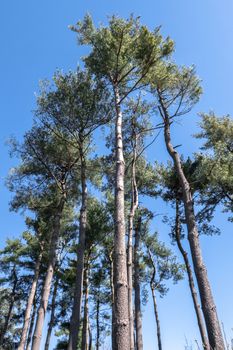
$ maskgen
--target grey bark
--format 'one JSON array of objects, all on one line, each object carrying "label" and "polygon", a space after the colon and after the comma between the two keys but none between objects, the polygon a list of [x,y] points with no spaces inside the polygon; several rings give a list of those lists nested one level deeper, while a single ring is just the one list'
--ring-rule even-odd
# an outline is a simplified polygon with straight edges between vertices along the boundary
[{"label": "grey bark", "polygon": [[85,270],[84,273],[84,288],[85,294],[84,311],[83,324],[82,335],[82,339],[81,350],[88,350],[89,346],[89,299],[89,271],[88,262]]},{"label": "grey bark", "polygon": [[158,349],[161,350],[162,350],[162,348],[161,333],[159,317],[158,312],[156,297],[155,293],[155,289],[153,283],[151,283],[152,298],[153,300],[154,311],[156,322],[157,333]]},{"label": "grey bark", "polygon": [[82,301],[83,285],[84,263],[85,242],[86,236],[87,207],[87,195],[86,172],[86,166],[85,157],[82,152],[82,146],[80,150],[81,168],[81,177],[82,197],[82,201],[80,213],[80,219],[79,242],[77,252],[77,258],[76,277],[74,295],[74,299],[71,320],[69,337],[68,350],[72,350],[77,348],[78,340],[78,336],[80,328],[81,309]]},{"label": "grey bark", "polygon": [[55,316],[56,302],[57,292],[59,284],[59,277],[58,273],[57,273],[54,284],[53,294],[52,296],[51,309],[50,322],[49,322],[47,334],[46,339],[45,346],[44,350],[48,350],[49,348],[52,332],[53,328],[55,324]]},{"label": "grey bark", "polygon": [[203,260],[200,244],[198,231],[196,223],[193,205],[193,201],[190,186],[183,171],[180,155],[178,153],[171,143],[170,130],[170,121],[168,113],[161,96],[159,97],[161,108],[160,112],[162,115],[164,122],[164,136],[167,150],[173,161],[181,187],[182,191],[186,222],[188,233],[188,237],[192,258],[196,278],[200,295],[201,303],[209,340],[211,348],[215,350],[224,350],[224,343],[215,305],[210,285],[207,274],[207,270]]},{"label": "grey bark", "polygon": [[40,350],[40,345],[41,341],[44,322],[48,304],[49,297],[50,295],[51,285],[54,273],[54,270],[56,263],[57,256],[56,255],[57,246],[59,241],[60,227],[61,218],[64,205],[64,198],[62,197],[58,206],[54,221],[54,226],[51,239],[48,266],[47,270],[44,284],[42,292],[40,306],[38,311],[37,320],[33,337],[32,350]]},{"label": "grey bark", "polygon": [[180,238],[181,229],[180,224],[179,205],[179,201],[180,200],[176,199],[176,216],[175,233],[177,245],[182,255],[185,264],[188,277],[189,285],[191,293],[195,311],[197,319],[199,329],[201,336],[203,349],[206,350],[210,350],[210,347],[207,336],[205,326],[203,319],[202,312],[199,304],[198,297],[195,286],[192,269],[189,260],[187,252],[184,249],[181,242],[181,236]]},{"label": "grey bark", "polygon": [[115,160],[116,165],[115,172],[115,223],[114,246],[114,302],[114,326],[113,330],[114,334],[114,350],[129,350],[129,326],[128,303],[127,269],[126,260],[125,233],[125,224],[124,201],[124,179],[125,165],[123,151],[122,128],[122,114],[120,106],[120,98],[117,86],[115,86],[115,101],[116,113],[115,136],[115,149],[116,147]]},{"label": "grey bark", "polygon": [[100,314],[100,306],[99,295],[97,295],[96,312],[96,350],[99,350],[100,348],[100,324],[99,320]]},{"label": "grey bark", "polygon": [[40,252],[38,257],[36,263],[34,271],[34,275],[30,292],[28,297],[27,306],[25,312],[24,319],[24,323],[21,336],[20,343],[18,349],[19,350],[24,350],[26,342],[28,330],[30,322],[31,311],[32,311],[33,306],[33,302],[35,298],[36,291],[39,278],[41,262],[43,253],[44,242],[42,241],[40,245]]},{"label": "grey bark", "polygon": [[142,321],[141,300],[140,279],[139,253],[140,240],[141,222],[141,217],[139,217],[137,225],[135,227],[135,234],[134,255],[134,278],[135,300],[135,317],[136,341],[135,339],[136,350],[143,350],[143,344],[142,325]]}]

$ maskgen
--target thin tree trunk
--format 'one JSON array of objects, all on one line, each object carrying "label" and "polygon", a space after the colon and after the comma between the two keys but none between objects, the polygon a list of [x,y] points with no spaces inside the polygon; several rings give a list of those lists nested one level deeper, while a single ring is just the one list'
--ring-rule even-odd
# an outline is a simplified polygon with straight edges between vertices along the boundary
[{"label": "thin tree trunk", "polygon": [[112,342],[112,349],[115,349],[114,340],[115,339],[113,330],[114,326],[115,319],[114,318],[114,286],[113,277],[114,273],[113,271],[113,267],[112,250],[108,255],[108,257],[110,265],[109,273],[110,281],[111,292],[112,302],[112,330],[111,334]]},{"label": "thin tree trunk", "polygon": [[100,346],[100,326],[99,322],[100,306],[99,295],[97,295],[96,313],[96,350],[99,350]]},{"label": "thin tree trunk", "polygon": [[189,285],[191,293],[195,311],[199,328],[200,333],[201,335],[202,343],[204,350],[210,350],[210,348],[208,340],[204,323],[201,309],[199,303],[197,294],[193,277],[193,274],[191,266],[189,262],[188,255],[187,253],[182,246],[180,234],[181,234],[180,220],[179,207],[179,201],[180,200],[176,199],[176,219],[175,232],[177,245],[182,255],[185,264],[189,282]]},{"label": "thin tree trunk", "polygon": [[157,332],[158,348],[160,350],[162,350],[161,332],[160,327],[160,323],[158,313],[156,298],[155,293],[155,289],[153,285],[153,281],[151,284],[152,300],[153,298],[154,311],[156,322]]},{"label": "thin tree trunk", "polygon": [[143,350],[143,345],[142,326],[142,322],[141,301],[140,280],[139,254],[140,237],[141,225],[141,217],[139,217],[137,225],[135,227],[135,235],[134,256],[134,278],[135,300],[135,318],[136,338],[135,342],[136,348],[136,350]]},{"label": "thin tree trunk", "polygon": [[85,157],[82,153],[82,149],[80,150],[81,166],[81,175],[82,197],[82,203],[80,213],[80,221],[79,242],[77,252],[77,260],[76,277],[75,286],[73,307],[70,326],[68,350],[73,350],[77,348],[79,331],[80,331],[80,326],[81,308],[82,302],[83,284],[84,262],[85,243],[86,235],[87,208],[87,195],[86,172],[86,166]]},{"label": "thin tree trunk", "polygon": [[57,293],[59,282],[59,275],[57,272],[54,284],[53,295],[52,294],[51,312],[50,321],[48,326],[48,330],[47,333],[45,346],[44,350],[48,350],[49,348],[51,337],[52,332],[55,322],[55,317],[56,301]]},{"label": "thin tree trunk", "polygon": [[26,350],[30,350],[30,344],[32,339],[33,329],[35,324],[36,316],[36,296],[34,299],[33,306],[33,310],[30,322],[29,330],[27,339],[27,343]]},{"label": "thin tree trunk", "polygon": [[12,272],[12,273],[14,280],[11,293],[10,296],[10,302],[8,312],[5,321],[2,333],[1,332],[0,344],[1,346],[4,345],[4,338],[6,333],[8,329],[10,319],[11,319],[13,307],[14,307],[16,292],[16,291],[18,280],[16,272],[16,268],[14,265]]},{"label": "thin tree trunk", "polygon": [[64,205],[64,198],[62,198],[59,204],[56,215],[55,214],[54,226],[51,239],[48,266],[47,270],[44,284],[42,292],[40,306],[38,312],[36,325],[33,337],[32,350],[40,350],[40,345],[41,341],[44,322],[50,293],[52,280],[53,278],[56,261],[56,252],[59,239],[61,218]]},{"label": "thin tree trunk", "polygon": [[192,258],[195,273],[199,290],[202,308],[207,330],[210,345],[213,350],[224,350],[224,343],[215,305],[210,285],[207,274],[207,270],[203,260],[196,223],[193,205],[193,201],[190,186],[183,171],[180,157],[178,153],[171,143],[170,130],[170,122],[167,110],[166,109],[160,95],[160,102],[162,110],[164,122],[164,134],[166,146],[169,154],[173,160],[180,183],[182,191],[185,211],[185,215],[188,233],[188,237]]},{"label": "thin tree trunk", "polygon": [[82,337],[82,341],[81,350],[88,350],[89,338],[89,332],[88,334],[89,326],[89,302],[88,304],[89,300],[89,272],[88,261],[87,264],[86,268],[84,272],[84,289],[85,293],[84,312],[83,322]]},{"label": "thin tree trunk", "polygon": [[89,340],[89,345],[88,350],[92,350],[92,334],[89,320],[88,322],[88,326]]},{"label": "thin tree trunk", "polygon": [[127,265],[128,285],[128,297],[129,319],[129,326],[130,346],[130,350],[134,350],[134,326],[133,303],[133,227],[135,212],[138,206],[138,194],[136,180],[136,173],[135,169],[136,163],[136,157],[137,137],[135,134],[133,122],[132,123],[132,127],[133,133],[132,137],[134,144],[132,164],[131,173],[131,205],[129,217],[128,247]]},{"label": "thin tree trunk", "polygon": [[24,319],[24,323],[21,336],[20,343],[18,349],[19,350],[24,350],[26,342],[28,329],[29,327],[31,313],[33,305],[33,300],[34,302],[38,282],[39,278],[41,262],[43,253],[44,244],[43,240],[40,245],[40,252],[38,257],[36,263],[34,271],[34,277],[33,279],[31,289],[28,298],[27,306],[25,312]]},{"label": "thin tree trunk", "polygon": [[116,150],[115,159],[116,163],[115,182],[115,224],[114,247],[114,322],[114,342],[115,350],[129,350],[129,326],[128,303],[127,269],[126,260],[125,233],[125,224],[124,201],[124,176],[125,166],[123,152],[122,127],[122,113],[120,107],[120,98],[118,88],[115,86],[115,100],[116,114],[115,137],[116,145],[115,143]]}]

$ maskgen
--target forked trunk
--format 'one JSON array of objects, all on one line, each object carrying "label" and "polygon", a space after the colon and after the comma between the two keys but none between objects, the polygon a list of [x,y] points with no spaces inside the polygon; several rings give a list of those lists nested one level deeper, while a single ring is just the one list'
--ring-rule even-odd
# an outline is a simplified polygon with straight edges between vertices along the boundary
[{"label": "forked trunk", "polygon": [[126,260],[125,233],[125,224],[124,201],[124,176],[125,166],[123,152],[122,127],[122,113],[120,107],[120,98],[118,89],[116,85],[115,90],[116,123],[115,128],[115,145],[116,149],[115,158],[115,224],[114,247],[114,292],[114,327],[113,331],[114,335],[115,350],[129,350],[130,346],[129,341],[129,326],[128,303],[127,269]]},{"label": "forked trunk", "polygon": [[190,186],[183,171],[180,157],[178,153],[171,143],[170,130],[170,120],[164,105],[162,105],[164,116],[164,134],[166,146],[169,154],[173,160],[182,190],[183,200],[185,211],[185,215],[188,233],[188,237],[192,258],[196,278],[199,290],[202,308],[207,330],[210,345],[213,350],[224,350],[224,342],[213,297],[210,284],[208,279],[207,272],[203,259],[199,240],[199,236],[196,223],[193,205],[193,201]]},{"label": "forked trunk", "polygon": [[61,218],[64,205],[64,197],[60,201],[59,206],[56,213],[54,222],[54,226],[51,239],[48,266],[47,270],[44,284],[42,292],[40,306],[38,312],[36,325],[33,337],[32,350],[40,350],[40,346],[42,335],[45,318],[46,313],[50,294],[51,286],[54,273],[54,270],[56,262],[56,254],[57,246],[59,241],[60,227]]},{"label": "forked trunk", "polygon": [[68,350],[73,350],[77,348],[79,331],[80,331],[81,306],[82,304],[83,283],[84,265],[84,260],[85,244],[87,213],[87,195],[86,172],[86,166],[85,157],[83,154],[81,148],[80,152],[81,164],[81,176],[82,198],[82,203],[80,213],[80,219],[79,242],[77,252],[77,260],[76,277],[74,294],[74,298],[72,314],[71,318],[69,339]]},{"label": "forked trunk", "polygon": [[48,327],[48,331],[47,333],[45,346],[44,350],[48,350],[49,348],[52,332],[53,328],[55,324],[55,317],[56,301],[57,293],[59,282],[59,275],[57,274],[55,279],[53,293],[51,307],[51,312],[50,321]]},{"label": "forked trunk", "polygon": [[24,323],[22,332],[20,342],[18,349],[19,350],[24,350],[26,342],[28,330],[30,322],[31,312],[33,307],[33,303],[35,298],[36,291],[39,278],[41,262],[43,253],[44,243],[43,241],[40,246],[40,252],[36,262],[34,273],[34,277],[32,283],[31,289],[28,298],[27,306],[25,312],[24,319]]},{"label": "forked trunk", "polygon": [[204,323],[201,309],[199,303],[197,294],[193,277],[193,274],[192,269],[190,265],[187,252],[184,249],[181,242],[181,238],[180,235],[181,231],[180,222],[179,205],[179,201],[180,200],[176,199],[176,223],[175,232],[177,245],[182,255],[185,264],[189,282],[189,285],[191,293],[195,311],[197,319],[199,329],[201,336],[203,348],[205,350],[210,350],[210,348],[208,340]]},{"label": "forked trunk", "polygon": [[135,235],[134,256],[134,278],[135,300],[135,318],[136,338],[135,342],[136,348],[136,350],[143,350],[143,345],[142,326],[142,322],[141,301],[140,280],[139,254],[140,239],[141,223],[141,217],[139,217],[137,225],[135,227]]}]

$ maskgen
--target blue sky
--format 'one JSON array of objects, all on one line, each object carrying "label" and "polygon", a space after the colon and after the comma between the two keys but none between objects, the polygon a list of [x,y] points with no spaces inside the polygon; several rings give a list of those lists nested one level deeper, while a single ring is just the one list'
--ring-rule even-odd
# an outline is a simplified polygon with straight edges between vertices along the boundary
[{"label": "blue sky", "polygon": [[[1,117],[0,140],[0,219],[1,247],[6,237],[18,236],[24,228],[23,219],[19,214],[9,212],[8,203],[11,197],[4,184],[5,178],[10,167],[17,163],[13,159],[9,159],[8,150],[5,144],[9,136],[13,135],[20,139],[32,123],[32,111],[35,106],[35,93],[38,89],[39,79],[50,78],[57,67],[66,70],[75,69],[84,50],[76,45],[75,35],[68,29],[68,25],[73,24],[87,12],[91,13],[96,23],[105,22],[108,15],[115,14],[126,17],[133,13],[141,16],[142,22],[152,28],[162,24],[162,33],[175,40],[176,46],[175,58],[178,63],[187,65],[195,64],[203,85],[204,93],[200,102],[190,116],[179,123],[173,133],[175,142],[182,143],[181,151],[187,155],[197,151],[199,143],[190,136],[198,129],[198,112],[213,110],[220,115],[233,114],[232,95],[233,67],[232,63],[233,47],[232,35],[233,31],[233,2],[229,0],[195,0],[165,0],[158,2],[151,0],[120,0],[116,1],[106,0],[87,0],[82,2],[73,0],[23,0],[19,1],[1,0],[0,27],[1,53],[0,57],[1,83],[0,89]],[[233,322],[232,318],[233,302],[232,296],[233,282],[231,270],[233,259],[232,251],[233,241],[232,230],[224,215],[218,212],[214,221],[222,231],[221,237],[202,237],[203,254],[207,266],[220,318],[224,323],[228,338],[232,335]],[[186,281],[182,281],[179,285],[172,286],[167,297],[158,301],[161,316],[162,334],[165,350],[179,350],[184,348],[185,336],[195,347],[194,340],[199,338],[189,292]],[[156,349],[155,327],[151,302],[144,312],[144,336],[145,350]],[[168,159],[162,140],[152,147],[149,155],[162,160]],[[161,240],[168,241],[166,228],[156,221],[154,225],[159,229]],[[156,202],[150,201],[150,206],[157,211]],[[159,210],[164,212],[170,209],[160,205]]]}]

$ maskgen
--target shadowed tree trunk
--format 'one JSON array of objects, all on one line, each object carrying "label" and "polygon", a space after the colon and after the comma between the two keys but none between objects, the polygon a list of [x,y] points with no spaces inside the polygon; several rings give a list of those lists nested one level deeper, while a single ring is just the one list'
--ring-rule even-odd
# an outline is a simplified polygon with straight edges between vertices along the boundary
[{"label": "shadowed tree trunk", "polygon": [[88,350],[92,350],[92,334],[89,320],[88,322],[88,326],[89,340],[89,345]]},{"label": "shadowed tree trunk", "polygon": [[54,273],[54,269],[56,264],[56,252],[59,239],[61,218],[63,210],[64,204],[64,198],[62,197],[58,206],[54,221],[54,226],[51,239],[48,266],[47,270],[44,284],[42,292],[40,306],[38,312],[37,320],[35,329],[33,337],[32,350],[40,350],[40,346],[45,318],[51,287],[51,285]]},{"label": "shadowed tree trunk", "polygon": [[190,185],[184,173],[179,153],[176,150],[171,143],[170,128],[171,122],[169,118],[168,112],[164,104],[160,92],[158,92],[159,96],[159,100],[161,107],[160,112],[164,122],[164,136],[166,145],[168,152],[172,159],[178,176],[182,191],[186,222],[188,232],[188,236],[194,269],[200,295],[201,303],[209,340],[210,346],[215,350],[224,350],[224,343],[215,305],[210,285],[207,274],[207,270],[203,260],[196,223],[193,205],[192,193],[191,192]]},{"label": "shadowed tree trunk", "polygon": [[135,235],[134,256],[134,278],[135,300],[135,318],[136,338],[135,342],[136,348],[136,350],[143,350],[143,345],[142,326],[142,322],[141,301],[140,280],[140,276],[139,255],[140,236],[141,226],[141,217],[139,217],[137,225],[135,225]]},{"label": "shadowed tree trunk", "polygon": [[99,320],[100,314],[100,304],[99,297],[97,294],[96,314],[96,350],[99,350],[100,348],[100,324]]},{"label": "shadowed tree trunk", "polygon": [[30,350],[30,344],[32,339],[34,324],[35,326],[36,316],[36,310],[37,312],[36,303],[36,297],[34,298],[33,307],[32,315],[31,317],[29,329],[28,333],[27,342],[26,350]]},{"label": "shadowed tree trunk", "polygon": [[84,312],[83,324],[82,335],[82,341],[81,350],[88,350],[89,346],[89,306],[88,302],[89,294],[89,270],[88,261],[87,264],[86,268],[84,272],[84,289],[85,293]]},{"label": "shadowed tree trunk", "polygon": [[59,277],[58,273],[57,273],[54,284],[53,295],[52,294],[51,311],[50,322],[49,322],[47,334],[46,339],[45,346],[44,350],[48,350],[49,348],[51,337],[52,331],[55,324],[55,316],[56,302],[57,292],[59,284]]},{"label": "shadowed tree trunk", "polygon": [[79,242],[77,252],[77,260],[76,277],[74,294],[74,298],[72,314],[70,328],[68,350],[72,350],[77,348],[78,340],[78,336],[80,328],[81,306],[82,302],[83,284],[84,262],[85,243],[87,215],[87,199],[86,168],[86,164],[85,157],[83,153],[83,144],[81,143],[80,151],[81,167],[81,175],[82,201],[80,213],[80,219]]},{"label": "shadowed tree trunk", "polygon": [[114,247],[114,277],[114,326],[113,330],[114,338],[114,350],[129,350],[129,326],[128,303],[127,267],[126,262],[125,231],[124,195],[124,179],[125,165],[123,153],[122,126],[122,113],[120,107],[120,98],[117,86],[115,86],[115,100],[116,114],[115,137],[115,146],[116,150],[115,159],[116,163],[115,174],[115,224]]},{"label": "shadowed tree trunk", "polygon": [[35,298],[36,291],[39,278],[41,262],[43,253],[44,246],[44,242],[42,241],[40,245],[40,252],[36,262],[34,273],[34,276],[30,292],[28,298],[27,306],[25,312],[24,319],[24,323],[22,332],[20,342],[18,349],[19,350],[24,350],[26,342],[27,336],[30,320],[31,313],[33,306],[33,302]]},{"label": "shadowed tree trunk", "polygon": [[210,350],[210,348],[208,340],[206,333],[205,326],[203,320],[202,312],[200,307],[197,294],[193,277],[193,274],[192,269],[190,265],[187,252],[184,249],[181,242],[181,236],[180,238],[181,232],[180,222],[179,205],[179,201],[180,200],[176,199],[176,219],[175,232],[177,245],[182,255],[185,264],[189,282],[190,289],[194,306],[195,311],[200,332],[202,341],[202,343],[204,350]]}]

